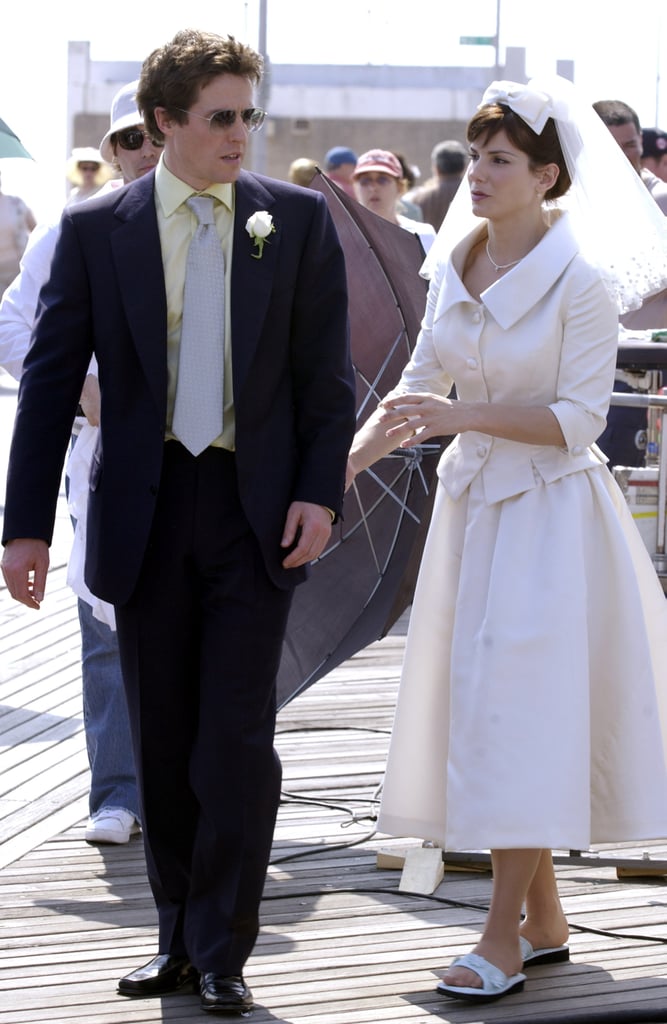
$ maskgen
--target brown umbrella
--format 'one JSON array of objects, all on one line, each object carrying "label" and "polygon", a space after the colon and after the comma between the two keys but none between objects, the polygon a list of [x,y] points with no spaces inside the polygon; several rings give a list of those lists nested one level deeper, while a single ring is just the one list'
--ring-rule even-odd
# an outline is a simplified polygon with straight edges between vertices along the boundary
[{"label": "brown umbrella", "polygon": [[[278,702],[280,707],[356,652],[385,635],[411,601],[432,501],[435,470],[442,445],[434,441],[409,450],[396,451],[359,476],[346,496],[343,521],[335,527],[330,544],[315,565],[309,583],[296,589],[278,677]],[[318,171],[310,185],[325,195],[345,253],[350,306],[351,348],[357,383],[357,419],[359,425],[371,414],[380,399],[396,384],[414,346],[425,305],[427,285],[418,273],[425,254],[417,236],[369,212]]]},{"label": "brown umbrella", "polygon": [[0,158],[23,158],[32,159],[31,156],[23,146],[19,139],[4,121],[0,118]]}]

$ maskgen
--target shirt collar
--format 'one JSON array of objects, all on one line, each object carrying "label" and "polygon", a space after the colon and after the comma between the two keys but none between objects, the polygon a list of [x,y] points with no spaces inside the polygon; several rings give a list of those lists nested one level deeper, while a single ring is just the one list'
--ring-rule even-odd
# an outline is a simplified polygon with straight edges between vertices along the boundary
[{"label": "shirt collar", "polygon": [[[171,216],[190,196],[202,194],[177,177],[169,170],[164,162],[164,154],[161,154],[156,170],[155,179],[155,185],[156,193],[165,217]],[[232,183],[213,183],[201,192],[214,196],[225,205],[231,213],[234,208],[234,192]]]}]

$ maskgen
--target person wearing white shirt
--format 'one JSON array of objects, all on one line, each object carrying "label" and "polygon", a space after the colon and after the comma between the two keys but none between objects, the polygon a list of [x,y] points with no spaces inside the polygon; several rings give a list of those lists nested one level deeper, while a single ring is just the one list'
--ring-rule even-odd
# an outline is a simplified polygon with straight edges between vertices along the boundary
[{"label": "person wearing white shirt", "polygon": [[[99,387],[93,362],[81,396],[81,408],[73,426],[73,444],[67,468],[69,509],[76,524],[67,580],[77,595],[82,645],[82,690],[85,734],[91,774],[89,820],[83,836],[89,843],[127,843],[133,833],[139,832],[140,809],[126,701],[123,686],[113,607],[91,595],[83,580],[83,558],[90,463],[99,427]],[[0,363],[15,379],[20,379],[24,358],[29,346],[41,288],[48,278],[59,229],[58,223],[39,225],[32,233],[22,260],[20,273],[7,290],[0,305]],[[135,102],[136,80],[120,89],[112,101],[110,125],[99,147],[103,157],[118,168],[122,177],[106,183],[102,192],[130,183],[155,167],[162,148],[147,137]]]}]

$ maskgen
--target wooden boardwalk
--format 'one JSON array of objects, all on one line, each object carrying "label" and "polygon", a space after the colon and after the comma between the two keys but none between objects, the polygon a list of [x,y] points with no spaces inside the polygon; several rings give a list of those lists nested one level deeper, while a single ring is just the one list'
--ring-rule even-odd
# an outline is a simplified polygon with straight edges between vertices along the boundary
[{"label": "wooden boardwalk", "polygon": [[[531,969],[524,992],[481,1008],[443,999],[435,991],[438,970],[475,942],[492,887],[487,871],[449,871],[432,897],[401,892],[399,871],[377,868],[377,850],[405,845],[373,833],[406,627],[403,620],[390,636],[361,652],[285,707],[279,716],[277,744],[284,766],[284,791],[262,911],[263,931],[246,973],[258,1004],[250,1019],[256,1024],[477,1024],[546,1024],[667,1021],[667,888],[663,877],[618,879],[616,868],[603,862],[559,863],[558,874],[572,931],[570,964]],[[116,979],[155,954],[155,914],[145,878],[140,835],[124,847],[91,847],[83,841],[88,781],[81,714],[78,625],[74,598],[66,586],[63,554],[69,545],[63,528],[43,611],[34,614],[14,604],[0,588],[0,1024],[145,1024],[206,1020],[192,994],[133,1002],[115,995]],[[667,857],[667,842],[646,848],[653,858]],[[641,859],[642,848],[601,852]]]}]

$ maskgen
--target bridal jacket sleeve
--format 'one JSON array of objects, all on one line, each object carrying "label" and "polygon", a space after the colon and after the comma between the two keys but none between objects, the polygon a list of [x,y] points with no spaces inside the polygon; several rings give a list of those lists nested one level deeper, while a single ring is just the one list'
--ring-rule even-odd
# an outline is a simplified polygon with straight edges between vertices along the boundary
[{"label": "bridal jacket sleeve", "polygon": [[395,392],[428,392],[448,395],[453,382],[460,401],[549,407],[557,418],[566,442],[563,447],[522,443],[471,431],[459,435],[443,454],[437,473],[450,496],[457,499],[476,476],[481,473],[486,501],[491,504],[531,489],[540,479],[548,483],[574,472],[584,471],[607,460],[594,443],[603,430],[613,385],[618,342],[618,316],[597,271],[579,255],[566,215],[561,215],[534,249],[515,268],[492,284],[477,301],[468,293],[460,278],[466,255],[485,225],[458,245],[449,261],[438,269],[431,284],[422,329],[411,360]]}]

